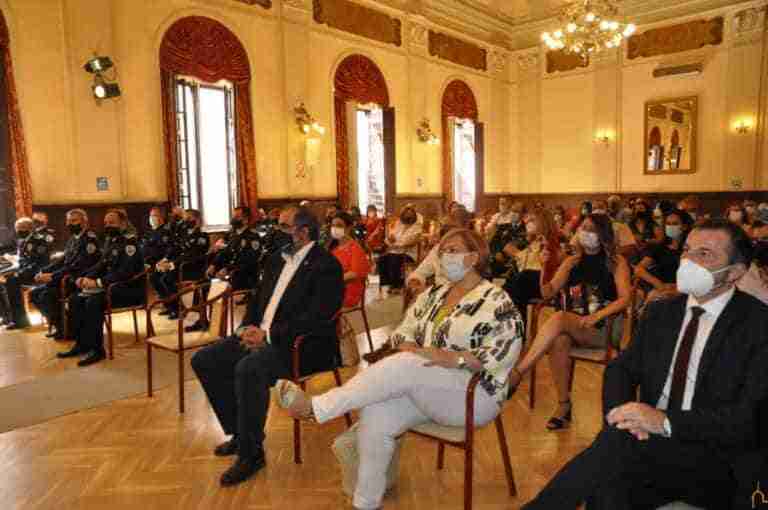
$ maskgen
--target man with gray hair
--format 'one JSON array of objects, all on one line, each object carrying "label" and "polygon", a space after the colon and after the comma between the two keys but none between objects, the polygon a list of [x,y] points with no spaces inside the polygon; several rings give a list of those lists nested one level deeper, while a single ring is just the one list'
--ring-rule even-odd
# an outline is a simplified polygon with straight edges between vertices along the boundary
[{"label": "man with gray hair", "polygon": [[49,263],[49,246],[43,234],[34,233],[34,221],[28,217],[21,217],[14,223],[17,237],[17,256],[6,256],[6,259],[13,259],[14,264],[0,276],[0,314],[3,318],[8,330],[25,328],[29,326],[29,321],[25,312],[21,292],[22,285],[30,285],[34,283],[34,277],[44,265]]},{"label": "man with gray hair", "polygon": [[[99,262],[101,255],[97,235],[94,231],[90,229],[87,213],[81,209],[72,209],[66,213],[66,224],[70,237],[65,246],[64,257],[60,260],[44,267],[35,277],[35,283],[39,284],[31,293],[31,300],[54,328],[47,336],[57,339],[64,339],[64,328],[62,322],[61,308],[58,301],[75,290],[74,282],[87,270]],[[62,297],[59,292],[62,280],[68,276],[67,284]]]}]

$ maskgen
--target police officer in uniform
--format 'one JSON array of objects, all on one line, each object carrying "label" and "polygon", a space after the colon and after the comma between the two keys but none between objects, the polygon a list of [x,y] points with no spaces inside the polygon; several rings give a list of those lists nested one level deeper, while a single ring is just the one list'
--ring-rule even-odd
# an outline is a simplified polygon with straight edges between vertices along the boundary
[{"label": "police officer in uniform", "polygon": [[[178,291],[179,271],[183,269],[181,279],[198,281],[203,280],[208,266],[207,259],[210,243],[208,235],[201,230],[202,222],[202,216],[198,210],[190,209],[185,211],[184,228],[184,235],[174,246],[167,260],[159,262],[156,266],[163,273],[158,291],[161,298],[165,299],[177,293]],[[178,316],[178,303],[168,303],[169,319],[175,320]]]},{"label": "police officer in uniform", "polygon": [[231,222],[231,230],[227,233],[226,237],[214,246],[215,255],[206,273],[210,277],[217,277],[223,279],[229,277],[231,286],[234,290],[253,289],[258,282],[259,272],[259,264],[262,253],[262,246],[261,237],[257,228],[251,225],[251,213],[249,207],[238,207],[233,210]]},{"label": "police officer in uniform", "polygon": [[48,226],[49,219],[47,213],[40,211],[33,212],[32,218],[35,230],[35,233],[43,237],[48,245],[49,253],[53,253],[53,250],[56,238],[55,239],[56,231]]},{"label": "police officer in uniform", "polygon": [[43,267],[49,263],[49,246],[45,234],[34,232],[34,224],[32,218],[24,217],[15,221],[15,228],[17,235],[17,246],[18,266],[14,266],[5,274],[0,276],[0,313],[3,317],[7,330],[19,329],[29,327],[29,322],[24,307],[21,292],[22,285],[34,285],[34,277]]},{"label": "police officer in uniform", "polygon": [[165,273],[156,270],[156,265],[163,260],[167,260],[169,253],[172,249],[174,241],[174,233],[170,223],[166,223],[162,209],[159,207],[154,207],[150,210],[149,223],[149,229],[144,232],[141,244],[142,251],[145,263],[154,269],[150,275],[150,281],[156,292],[160,293],[161,285],[161,280]]},{"label": "police officer in uniform", "polygon": [[64,277],[69,277],[65,292],[69,294],[76,289],[74,281],[99,262],[101,255],[97,234],[90,228],[87,213],[81,209],[74,209],[67,212],[66,217],[66,226],[71,235],[66,244],[63,259],[42,268],[40,273],[35,276],[35,283],[40,284],[31,291],[31,300],[55,329],[46,336],[60,339],[64,339],[61,309],[58,301],[61,282]]},{"label": "police officer in uniform", "polygon": [[[64,358],[85,355],[78,363],[79,366],[87,366],[102,360],[106,357],[103,341],[103,327],[106,302],[106,288],[112,284],[129,280],[144,270],[144,261],[136,236],[128,231],[128,220],[123,211],[112,209],[107,212],[104,220],[106,241],[102,258],[96,265],[75,281],[79,292],[69,296],[69,306],[72,334],[77,344],[69,351],[59,353],[57,357]],[[112,306],[115,308],[138,305],[144,300],[146,291],[142,279],[129,284],[120,286],[112,293]]]}]

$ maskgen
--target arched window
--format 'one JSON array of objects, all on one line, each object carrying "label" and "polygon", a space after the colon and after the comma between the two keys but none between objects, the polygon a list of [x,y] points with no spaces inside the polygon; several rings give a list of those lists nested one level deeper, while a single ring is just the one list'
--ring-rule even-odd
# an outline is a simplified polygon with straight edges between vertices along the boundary
[{"label": "arched window", "polygon": [[248,56],[241,42],[227,27],[215,20],[198,15],[177,20],[165,33],[159,54],[161,72],[168,193],[170,203],[202,210],[205,225],[225,225],[229,223],[231,209],[237,205],[256,206],[257,192],[250,86],[251,77]]},{"label": "arched window", "polygon": [[337,192],[339,201],[345,208],[352,203],[356,204],[364,211],[368,205],[375,205],[381,211],[391,210],[393,204],[395,185],[394,109],[390,107],[388,89],[382,73],[373,61],[362,55],[356,54],[343,58],[334,75],[334,108],[336,139]]},{"label": "arched window", "polygon": [[4,15],[0,11],[0,56],[2,68],[0,75],[0,142],[0,244],[9,241],[15,234],[12,227],[16,217],[30,215],[32,211],[32,195],[25,141],[15,83],[10,47],[10,36]]},{"label": "arched window", "polygon": [[483,183],[484,152],[483,147],[484,138],[483,125],[478,122],[478,109],[474,94],[466,83],[460,80],[450,81],[443,94],[442,110],[443,158],[443,193],[447,201],[454,200],[463,204],[471,211],[475,210],[478,195],[482,193]]}]

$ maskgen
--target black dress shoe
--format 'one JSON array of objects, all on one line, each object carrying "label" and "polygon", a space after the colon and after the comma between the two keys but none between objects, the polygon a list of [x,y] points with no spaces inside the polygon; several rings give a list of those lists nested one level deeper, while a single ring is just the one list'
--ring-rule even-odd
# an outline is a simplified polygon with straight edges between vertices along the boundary
[{"label": "black dress shoe", "polygon": [[198,321],[193,324],[184,328],[185,333],[186,332],[194,332],[203,331],[207,329],[208,328],[208,324],[203,322]]},{"label": "black dress shoe", "polygon": [[266,465],[263,452],[259,456],[248,458],[238,457],[232,466],[221,475],[220,482],[222,486],[232,486],[243,482],[251,477],[262,468]]},{"label": "black dress shoe", "polygon": [[173,311],[172,311],[167,314],[167,318],[170,320],[178,320],[179,316],[177,312]]},{"label": "black dress shoe", "polygon": [[59,332],[55,329],[54,329],[44,335],[47,338],[56,338],[57,335],[59,335]]},{"label": "black dress shoe", "polygon": [[220,457],[230,456],[236,454],[238,450],[237,438],[233,436],[231,439],[217,446],[214,450],[214,455]]},{"label": "black dress shoe", "polygon": [[85,354],[86,351],[77,346],[76,346],[71,349],[72,350],[57,353],[57,357],[60,358],[66,358],[75,357],[80,355]]},{"label": "black dress shoe", "polygon": [[89,366],[105,359],[106,357],[105,353],[100,351],[91,351],[88,355],[76,364],[81,367]]}]

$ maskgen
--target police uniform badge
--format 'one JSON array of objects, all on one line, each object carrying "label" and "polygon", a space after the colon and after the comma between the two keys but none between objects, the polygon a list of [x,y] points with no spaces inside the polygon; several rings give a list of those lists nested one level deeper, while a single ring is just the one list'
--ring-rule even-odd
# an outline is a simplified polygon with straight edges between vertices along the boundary
[{"label": "police uniform badge", "polygon": [[45,241],[50,244],[51,243],[53,243],[54,239],[52,235],[50,234],[49,234],[45,237]]},{"label": "police uniform badge", "polygon": [[198,240],[198,244],[202,245],[206,244],[207,241],[205,237],[200,237]]},{"label": "police uniform badge", "polygon": [[88,243],[86,247],[86,249],[87,253],[92,255],[93,254],[96,252],[97,248],[95,244],[93,243]]},{"label": "police uniform badge", "polygon": [[26,246],[26,251],[27,253],[31,253],[33,250],[33,245],[30,243],[29,242]]},{"label": "police uniform badge", "polygon": [[254,251],[258,251],[260,248],[260,244],[258,240],[255,240],[251,241],[251,246]]},{"label": "police uniform badge", "polygon": [[130,257],[134,256],[136,253],[136,247],[133,245],[127,245],[125,249],[127,255]]},{"label": "police uniform badge", "polygon": [[243,248],[247,246],[247,240],[243,239],[241,242],[241,247],[243,247]]}]

